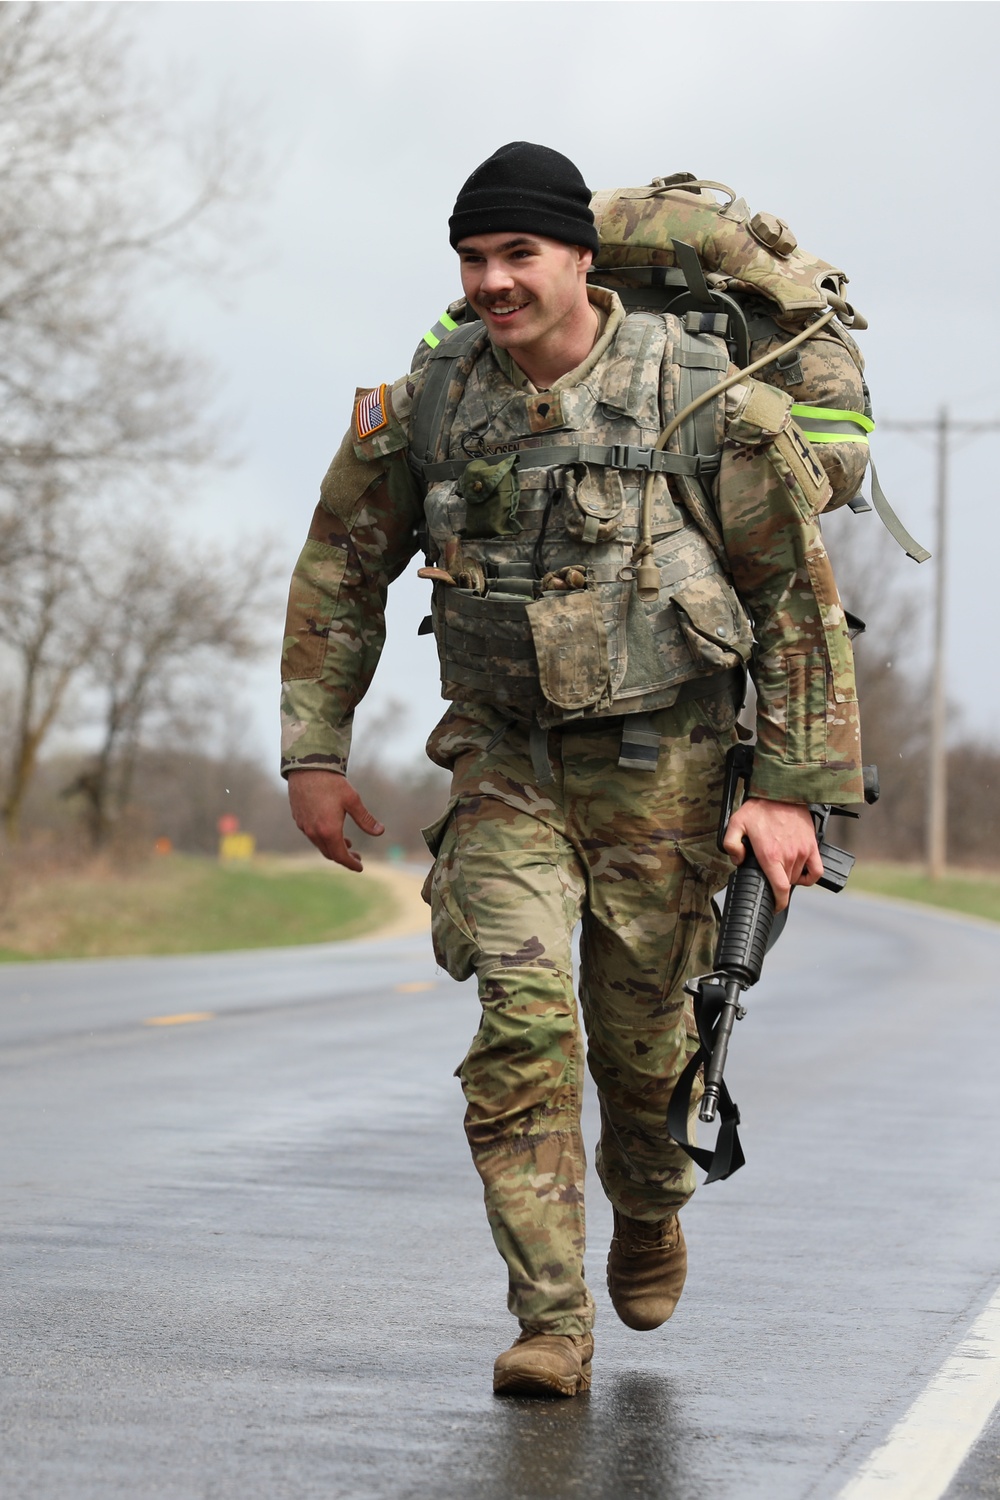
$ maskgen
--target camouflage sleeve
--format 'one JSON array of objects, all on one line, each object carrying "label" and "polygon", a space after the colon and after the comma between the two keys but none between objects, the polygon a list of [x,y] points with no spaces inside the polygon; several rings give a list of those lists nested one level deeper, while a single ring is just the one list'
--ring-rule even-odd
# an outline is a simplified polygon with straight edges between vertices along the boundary
[{"label": "camouflage sleeve", "polygon": [[393,387],[359,392],[352,425],[322,482],[320,498],[291,582],[282,659],[282,774],[307,767],[346,771],[354,711],[370,685],[385,639],[384,607],[389,583],[403,571],[417,549],[416,529],[421,517],[420,494],[405,457],[410,390],[404,380]]},{"label": "camouflage sleeve", "polygon": [[753,780],[753,794],[775,801],[852,803],[863,800],[859,722],[852,649],[845,618],[817,517],[830,495],[829,481],[789,417],[790,397],[772,387],[749,380],[731,394],[732,407],[719,482],[719,512],[734,584],[754,619],[756,644],[752,672],[758,694],[757,747]]}]

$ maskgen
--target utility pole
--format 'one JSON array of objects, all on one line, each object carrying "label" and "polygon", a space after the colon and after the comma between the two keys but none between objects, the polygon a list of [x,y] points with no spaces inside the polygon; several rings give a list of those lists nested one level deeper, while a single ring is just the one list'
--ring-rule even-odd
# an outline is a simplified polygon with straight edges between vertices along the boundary
[{"label": "utility pole", "polygon": [[[948,493],[950,443],[955,434],[975,434],[1000,431],[1000,421],[976,422],[951,420],[946,406],[942,406],[933,427],[936,433],[936,543],[934,555],[936,566],[934,597],[927,823],[926,828],[926,863],[928,877],[935,882],[944,876],[947,863],[947,701],[945,655],[947,593]],[[887,421],[878,424],[881,430],[926,434],[931,423]]]}]

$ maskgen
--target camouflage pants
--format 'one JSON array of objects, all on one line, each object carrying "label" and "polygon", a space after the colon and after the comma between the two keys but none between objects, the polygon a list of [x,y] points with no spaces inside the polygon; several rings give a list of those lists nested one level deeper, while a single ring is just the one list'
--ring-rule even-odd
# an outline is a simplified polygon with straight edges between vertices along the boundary
[{"label": "camouflage pants", "polygon": [[663,738],[656,774],[618,769],[619,733],[565,730],[548,736],[555,783],[542,787],[534,780],[525,730],[513,725],[496,744],[487,710],[451,710],[431,738],[431,757],[453,767],[453,798],[447,815],[427,836],[437,855],[431,881],[432,928],[437,961],[457,980],[477,974],[482,1013],[479,1029],[458,1071],[467,1101],[466,1131],[484,1188],[491,1231],[509,1270],[509,1307],[523,1326],[558,1333],[584,1333],[593,1323],[593,1302],[584,1280],[584,1153],[580,1125],[583,1043],[574,992],[571,944],[576,923],[582,922],[580,992],[588,1064],[598,1090],[602,1124],[596,1166],[611,1204],[629,1217],[656,1222],[682,1206],[695,1188],[691,1163],[667,1135],[665,1117],[671,1090],[689,1054],[684,980],[711,967],[716,926],[711,897],[724,884],[730,865],[714,846],[724,754],[734,735],[728,725],[711,725],[703,705],[687,704],[654,716]]}]

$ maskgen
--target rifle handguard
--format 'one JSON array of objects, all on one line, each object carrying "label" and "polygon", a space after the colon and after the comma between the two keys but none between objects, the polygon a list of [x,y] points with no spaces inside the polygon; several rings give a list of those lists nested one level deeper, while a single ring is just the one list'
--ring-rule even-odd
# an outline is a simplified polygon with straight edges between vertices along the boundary
[{"label": "rifle handguard", "polygon": [[774,894],[748,841],[744,840],[745,849],[743,861],[730,878],[727,887],[721,926],[714,962],[714,970],[738,979],[743,988],[749,988],[759,980],[775,914]]}]

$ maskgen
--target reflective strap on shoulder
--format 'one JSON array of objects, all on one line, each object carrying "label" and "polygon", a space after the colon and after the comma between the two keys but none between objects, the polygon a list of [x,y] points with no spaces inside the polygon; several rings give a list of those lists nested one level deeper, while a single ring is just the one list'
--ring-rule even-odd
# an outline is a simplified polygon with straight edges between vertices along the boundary
[{"label": "reflective strap on shoulder", "polygon": [[868,443],[868,434],[874,430],[875,424],[870,418],[858,412],[798,404],[792,404],[791,416],[810,443],[828,443],[843,442]]},{"label": "reflective strap on shoulder", "polygon": [[458,325],[446,311],[433,326],[423,336],[423,341],[432,349],[436,348],[447,333],[455,330]]}]

